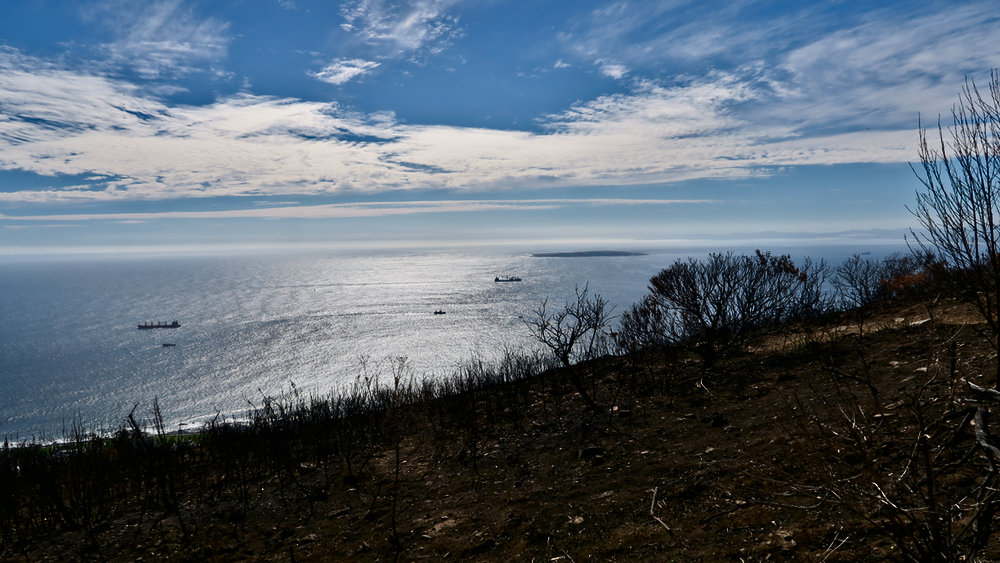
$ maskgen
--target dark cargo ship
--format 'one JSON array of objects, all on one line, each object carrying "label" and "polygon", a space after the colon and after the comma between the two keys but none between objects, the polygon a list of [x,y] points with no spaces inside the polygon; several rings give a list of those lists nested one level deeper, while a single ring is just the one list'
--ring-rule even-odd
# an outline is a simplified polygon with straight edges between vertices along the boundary
[{"label": "dark cargo ship", "polygon": [[152,329],[159,329],[178,328],[182,325],[176,320],[171,323],[159,322],[155,323],[151,323],[147,322],[142,324],[137,325],[139,330]]},{"label": "dark cargo ship", "polygon": [[522,281],[520,277],[512,276],[505,276],[503,277],[495,277],[495,282],[518,282]]}]

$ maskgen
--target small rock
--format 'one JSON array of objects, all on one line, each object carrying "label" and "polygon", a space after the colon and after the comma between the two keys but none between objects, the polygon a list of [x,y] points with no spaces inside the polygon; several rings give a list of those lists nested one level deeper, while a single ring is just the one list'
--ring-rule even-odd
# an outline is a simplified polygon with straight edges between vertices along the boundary
[{"label": "small rock", "polygon": [[794,538],[794,534],[790,530],[778,529],[772,535],[776,541],[775,543],[779,546],[782,551],[792,550],[798,545]]}]

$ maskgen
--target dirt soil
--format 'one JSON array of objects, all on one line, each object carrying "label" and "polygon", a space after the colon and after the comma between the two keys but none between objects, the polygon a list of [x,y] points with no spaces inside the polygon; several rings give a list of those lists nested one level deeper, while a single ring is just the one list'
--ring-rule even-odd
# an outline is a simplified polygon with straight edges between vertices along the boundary
[{"label": "dirt soil", "polygon": [[[643,368],[670,373],[672,387],[642,396],[613,396],[624,373],[621,358],[588,365],[610,414],[595,416],[571,393],[558,402],[539,391],[523,425],[507,425],[482,438],[473,453],[459,437],[445,443],[417,430],[400,444],[398,481],[394,475],[396,451],[381,450],[358,478],[307,463],[297,467],[295,483],[268,482],[256,493],[245,517],[230,500],[182,502],[179,513],[153,518],[136,514],[88,532],[62,532],[9,546],[0,555],[0,561],[480,561],[484,562],[687,561],[878,561],[895,558],[899,550],[869,515],[857,512],[871,503],[851,494],[874,496],[869,484],[851,481],[871,451],[881,452],[889,469],[903,465],[919,432],[910,407],[918,396],[929,418],[961,407],[970,395],[961,378],[991,387],[996,357],[986,341],[974,332],[975,315],[963,304],[947,301],[929,309],[921,303],[899,306],[868,321],[859,340],[857,325],[847,316],[832,319],[825,329],[772,339],[743,357],[724,361],[705,374],[696,358],[645,358]],[[863,417],[872,448],[859,452],[850,440],[835,438],[851,417]],[[871,388],[878,389],[879,409],[868,397]],[[859,409],[844,408],[852,396]],[[995,544],[987,556],[1000,555]]]}]

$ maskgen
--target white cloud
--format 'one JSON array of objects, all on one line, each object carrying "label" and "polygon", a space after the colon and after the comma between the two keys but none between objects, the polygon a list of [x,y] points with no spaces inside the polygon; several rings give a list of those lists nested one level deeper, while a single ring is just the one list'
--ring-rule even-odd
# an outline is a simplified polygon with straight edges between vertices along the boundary
[{"label": "white cloud", "polygon": [[[114,81],[103,77],[76,72],[21,55],[13,50],[0,48],[0,106],[5,107],[0,117],[0,138],[9,144],[20,145],[57,139],[96,127],[130,129],[140,125],[144,116],[153,116],[166,110],[162,104],[139,97],[134,86],[122,81]],[[5,160],[0,150],[0,163]]]},{"label": "white cloud", "polygon": [[[671,29],[676,25],[671,13],[687,6],[688,1],[634,0],[630,2],[616,1],[573,19],[568,30],[558,33],[557,37],[568,51],[577,57],[600,64],[601,60],[614,59],[623,63],[643,64],[651,60],[661,61],[670,56],[674,46],[685,46],[685,42],[672,40],[677,32]],[[711,17],[712,22],[725,21],[731,8],[721,8]],[[651,25],[657,27],[652,39],[636,39],[646,27]]]},{"label": "white cloud", "polygon": [[[603,65],[623,64],[619,77],[630,78],[626,92],[585,101],[538,120],[541,132],[398,123],[393,113],[358,115],[333,104],[242,94],[203,107],[173,106],[148,98],[129,83],[25,56],[9,48],[0,50],[0,166],[48,175],[92,174],[111,179],[101,183],[47,190],[8,191],[0,195],[0,202],[31,202],[309,194],[427,189],[466,191],[657,183],[700,178],[737,178],[765,174],[773,167],[814,164],[907,162],[915,157],[917,111],[932,115],[950,108],[967,69],[1000,58],[1000,43],[991,41],[1000,26],[986,5],[977,4],[888,25],[884,13],[873,13],[858,26],[801,40],[796,48],[725,71],[667,81],[642,80],[617,57],[592,57]],[[354,3],[350,23],[370,33],[393,30],[406,11],[373,1]],[[369,73],[378,63],[362,59],[337,59],[314,77],[339,84]],[[412,21],[428,23],[428,14],[440,14],[449,1],[403,6],[416,14]]]},{"label": "white cloud", "polygon": [[599,59],[594,63],[600,66],[601,73],[609,77],[616,79],[621,79],[629,72],[628,68],[624,65],[604,59]]},{"label": "white cloud", "polygon": [[440,52],[449,46],[451,41],[461,34],[457,18],[446,13],[448,9],[462,0],[406,0],[402,2],[393,2],[389,0],[356,0],[342,5],[341,13],[347,23],[340,25],[344,30],[357,32],[366,43],[388,47],[387,55],[408,53],[425,49],[431,52]]},{"label": "white cloud", "polygon": [[[994,40],[1000,32],[1000,21],[996,17],[995,5],[985,3],[946,8],[934,13],[901,21],[887,13],[877,12],[861,25],[822,36],[781,56],[776,71],[787,74],[786,85],[798,92],[798,99],[784,112],[776,111],[772,114],[786,120],[796,113],[805,125],[833,122],[895,127],[914,125],[918,112],[937,116],[937,112],[946,112],[957,99],[957,92],[966,75],[981,76],[1000,61],[1000,43]],[[802,107],[810,110],[803,115]]]},{"label": "white cloud", "polygon": [[554,65],[554,68],[568,68],[572,67],[572,65],[564,62],[562,59],[558,59]]},{"label": "white cloud", "polygon": [[[749,123],[788,125],[799,135],[810,135],[819,130],[873,128],[909,128],[915,125],[917,112],[936,114],[951,107],[965,75],[981,75],[1000,61],[1000,26],[994,2],[983,2],[952,6],[924,3],[912,9],[869,8],[846,19],[832,17],[827,4],[803,4],[800,9],[772,17],[747,2],[703,4],[641,1],[613,2],[578,19],[559,37],[564,47],[579,59],[593,61],[608,77],[639,76],[665,68],[680,68],[698,72],[705,67],[725,69],[758,90],[757,103],[729,110]],[[703,11],[710,11],[712,17],[698,17]]]},{"label": "white cloud", "polygon": [[93,174],[111,178],[97,190],[91,185],[43,191],[17,191],[0,194],[0,201],[23,202],[146,199],[245,195],[326,194],[348,190],[370,192],[419,188],[470,191],[498,189],[667,182],[695,178],[745,177],[759,174],[762,166],[848,162],[898,162],[912,158],[913,131],[796,138],[792,124],[753,124],[731,113],[731,106],[753,102],[761,91],[733,74],[717,73],[708,79],[673,87],[641,82],[631,93],[600,97],[543,119],[544,133],[461,127],[399,124],[391,114],[362,115],[343,111],[334,104],[246,95],[233,96],[204,107],[170,106],[138,96],[133,88],[122,82],[45,65],[8,51],[0,59],[0,104],[6,109],[0,124],[0,167],[47,174]]},{"label": "white cloud", "polygon": [[844,21],[843,17],[833,17],[822,10],[829,8],[828,3],[801,3],[800,7],[783,10],[776,17],[773,10],[761,9],[760,2],[631,0],[627,2],[614,1],[588,13],[572,18],[568,27],[556,35],[567,51],[584,60],[612,59],[631,68],[661,68],[666,62],[704,68],[706,61],[713,67],[737,65],[784,51],[790,44],[799,43],[823,34],[827,24],[832,21]]},{"label": "white cloud", "polygon": [[226,34],[229,25],[212,18],[198,18],[183,0],[115,0],[103,4],[100,8],[92,12],[92,16],[101,19],[117,35],[117,40],[104,46],[114,60],[130,65],[141,75],[148,78],[184,75],[199,69],[193,65],[220,60],[226,56],[228,41]]},{"label": "white cloud", "polygon": [[380,63],[358,59],[336,59],[319,72],[310,74],[319,80],[333,84],[338,85],[344,84],[354,78],[368,74],[375,68],[381,65]]}]

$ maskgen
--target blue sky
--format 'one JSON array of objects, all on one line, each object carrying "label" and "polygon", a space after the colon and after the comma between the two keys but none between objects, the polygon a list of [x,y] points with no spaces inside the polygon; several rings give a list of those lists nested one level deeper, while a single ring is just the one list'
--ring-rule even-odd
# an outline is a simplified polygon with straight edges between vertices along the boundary
[{"label": "blue sky", "polygon": [[908,164],[916,159],[918,114],[926,124],[948,115],[967,76],[984,83],[1000,59],[1000,20],[993,2],[544,1],[464,0],[31,0],[6,4],[0,23],[0,255],[72,249],[319,246],[346,247],[464,244],[643,247],[697,240],[849,240],[863,230],[890,239],[915,223],[906,209],[919,185]]}]

